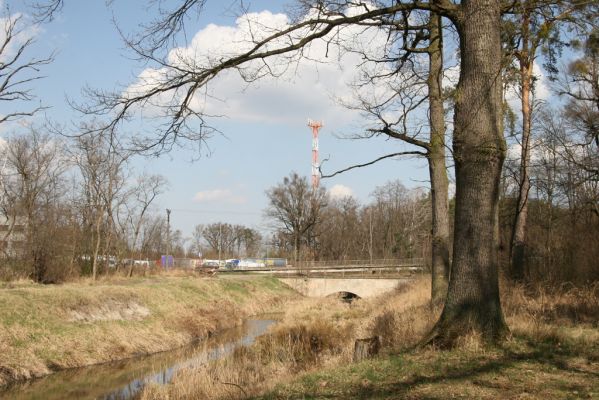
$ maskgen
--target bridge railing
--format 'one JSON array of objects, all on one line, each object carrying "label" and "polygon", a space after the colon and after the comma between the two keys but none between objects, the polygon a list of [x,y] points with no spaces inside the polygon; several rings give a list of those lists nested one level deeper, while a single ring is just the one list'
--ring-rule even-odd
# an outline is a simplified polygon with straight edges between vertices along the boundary
[{"label": "bridge railing", "polygon": [[295,275],[304,276],[343,276],[350,275],[354,276],[383,277],[383,275],[421,272],[425,272],[426,266],[423,258],[415,258],[413,259],[396,259],[376,260],[376,263],[369,260],[345,260],[338,262],[327,262],[325,261],[302,263],[297,266],[289,265],[285,267],[270,267],[242,268],[227,270],[219,270],[219,273],[223,272],[228,273],[266,273],[274,275],[282,275],[291,276]]},{"label": "bridge railing", "polygon": [[299,261],[296,268],[313,268],[324,267],[326,268],[340,266],[370,266],[374,267],[379,266],[402,266],[404,265],[408,266],[415,265],[425,265],[424,258],[407,258],[403,259],[394,259],[352,260],[333,260],[311,261]]}]

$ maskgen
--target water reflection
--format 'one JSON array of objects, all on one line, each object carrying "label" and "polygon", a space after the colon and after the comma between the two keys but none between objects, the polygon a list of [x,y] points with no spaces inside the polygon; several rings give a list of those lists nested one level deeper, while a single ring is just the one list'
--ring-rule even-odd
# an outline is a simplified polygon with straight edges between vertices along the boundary
[{"label": "water reflection", "polygon": [[154,355],[105,364],[57,372],[47,377],[15,385],[0,393],[0,399],[31,400],[101,399],[110,400],[123,400],[133,398],[149,382],[164,384],[170,382],[177,371],[187,368],[193,368],[230,354],[235,348],[251,345],[257,337],[265,333],[269,326],[277,321],[272,318],[248,320],[240,327],[224,331],[212,338],[183,348]]}]

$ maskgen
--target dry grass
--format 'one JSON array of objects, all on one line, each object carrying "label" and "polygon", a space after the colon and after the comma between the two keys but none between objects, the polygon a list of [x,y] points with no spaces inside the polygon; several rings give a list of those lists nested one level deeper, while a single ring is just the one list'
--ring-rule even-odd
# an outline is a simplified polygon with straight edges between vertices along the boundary
[{"label": "dry grass", "polygon": [[25,282],[13,283],[11,288],[0,288],[0,384],[47,374],[54,370],[81,366],[163,351],[184,345],[195,339],[206,337],[215,332],[238,324],[247,316],[279,309],[283,299],[297,296],[270,277],[252,280],[224,279],[204,279],[162,276],[154,278],[143,278],[103,281],[92,285],[84,282],[52,286],[43,286]]},{"label": "dry grass", "polygon": [[[429,309],[430,285],[428,277],[422,277],[400,291],[371,300],[361,300],[349,306],[336,299],[305,299],[288,304],[282,321],[250,348],[240,348],[231,357],[191,370],[180,371],[171,385],[147,387],[141,399],[240,399],[257,397],[269,399],[314,398],[340,399],[355,398],[533,398],[541,399],[567,397],[568,393],[574,393],[571,397],[587,397],[597,395],[598,385],[592,383],[599,374],[596,364],[599,359],[599,310],[597,285],[584,288],[564,287],[549,289],[515,286],[502,290],[506,317],[513,333],[512,338],[501,348],[488,347],[475,335],[464,337],[459,349],[440,351],[433,348],[414,350],[414,346],[431,328],[441,311]],[[354,339],[379,335],[383,344],[383,357],[356,364],[351,362]]]},{"label": "dry grass", "polygon": [[[319,398],[340,399],[404,398],[411,399],[479,398],[484,399],[511,398],[542,399],[567,398],[599,398],[599,293],[597,284],[581,287],[566,285],[555,287],[546,286],[528,287],[517,285],[508,286],[504,281],[502,296],[506,317],[513,335],[499,347],[484,346],[477,335],[465,336],[459,346],[451,350],[441,351],[431,348],[404,350],[373,360],[350,365],[341,365],[308,373],[277,386],[259,398],[269,399]],[[391,332],[401,327],[396,314],[387,309],[387,313],[374,319],[379,330]],[[408,320],[426,327],[434,319],[427,308],[407,308]],[[393,336],[385,343],[398,349],[418,339],[403,339],[401,335],[410,334],[409,330],[400,332],[399,338]],[[422,329],[417,328],[413,330],[418,337]]]},{"label": "dry grass", "polygon": [[[433,348],[414,350],[414,345],[430,330],[440,311],[429,309],[430,277],[422,276],[401,290],[375,298],[347,304],[335,298],[290,300],[289,294],[273,279],[190,279],[186,277],[114,279],[95,285],[84,284],[42,287],[27,282],[12,283],[12,288],[0,289],[0,353],[9,357],[0,361],[0,376],[11,378],[44,373],[54,368],[83,365],[130,355],[164,350],[210,334],[237,322],[248,315],[285,308],[281,321],[251,347],[238,348],[231,356],[197,368],[179,371],[171,385],[145,387],[141,399],[241,399],[262,396],[267,399],[310,398],[536,398],[540,399],[570,397],[598,396],[599,356],[599,284],[580,288],[564,285],[560,287],[530,287],[502,284],[502,302],[512,337],[500,348],[486,347],[475,334],[465,337],[459,349],[440,351]],[[383,345],[381,358],[356,364],[351,362],[355,339],[380,335]]]},{"label": "dry grass", "polygon": [[507,321],[513,334],[517,336],[523,336],[536,341],[551,340],[556,343],[571,340],[593,343],[599,342],[599,287],[599,282],[588,286],[578,287],[567,284],[559,286],[549,286],[537,285],[533,287],[521,285],[504,285],[503,306]]},{"label": "dry grass", "polygon": [[276,383],[289,380],[300,374],[324,368],[351,363],[354,342],[357,337],[383,336],[385,343],[393,345],[385,350],[411,346],[430,326],[432,318],[416,318],[427,305],[430,294],[429,278],[423,277],[406,287],[378,298],[361,300],[348,304],[336,298],[306,298],[287,304],[281,321],[251,347],[238,349],[232,356],[192,370],[185,370],[178,373],[172,384],[164,386],[154,385],[146,387],[142,395],[143,400],[166,399],[238,399],[251,397],[272,389]]}]

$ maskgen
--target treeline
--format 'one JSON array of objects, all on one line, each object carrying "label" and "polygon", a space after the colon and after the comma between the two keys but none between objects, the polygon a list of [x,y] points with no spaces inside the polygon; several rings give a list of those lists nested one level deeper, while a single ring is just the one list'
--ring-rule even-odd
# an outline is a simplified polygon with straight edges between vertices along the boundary
[{"label": "treeline", "polygon": [[[572,99],[560,108],[540,107],[533,128],[534,140],[531,145],[531,158],[527,174],[530,185],[528,196],[527,232],[525,237],[522,275],[514,273],[511,261],[512,243],[518,206],[520,160],[519,155],[519,143],[507,135],[512,141],[508,159],[505,164],[500,192],[500,260],[504,275],[532,282],[544,281],[586,283],[599,280],[599,153],[596,129],[599,114]],[[270,204],[265,214],[272,222],[276,232],[269,241],[277,255],[291,258],[295,261],[423,257],[430,265],[431,245],[431,203],[430,192],[419,189],[408,190],[397,180],[374,189],[369,203],[361,204],[353,197],[331,199],[322,188],[314,192],[306,179],[293,173],[267,192]],[[451,199],[449,220],[452,225],[455,199]]]},{"label": "treeline", "polygon": [[426,257],[430,252],[430,198],[427,191],[420,189],[408,189],[399,181],[391,181],[374,189],[371,195],[371,201],[362,205],[353,196],[339,197],[330,197],[323,188],[313,191],[306,178],[293,173],[276,186],[267,191],[269,205],[265,213],[271,222],[275,232],[270,239],[270,244],[278,256],[291,258],[295,262],[318,260],[362,260],[388,258],[403,258]]},{"label": "treeline", "polygon": [[255,229],[241,225],[218,222],[217,223],[196,225],[194,229],[190,253],[197,255],[201,253],[204,258],[213,259],[221,258],[222,259],[244,257],[257,257],[262,255],[262,247],[263,239],[261,233]]},{"label": "treeline", "polygon": [[585,110],[588,124],[584,125],[584,116],[574,111],[582,105],[570,101],[561,108],[547,108],[539,112],[534,127],[528,178],[530,182],[527,229],[524,245],[522,272],[511,270],[509,250],[514,231],[514,223],[518,210],[518,171],[522,162],[517,158],[507,160],[504,172],[502,200],[500,212],[501,246],[506,272],[516,278],[528,281],[550,280],[558,282],[593,282],[599,278],[599,152],[597,137],[593,135],[593,126],[599,122],[599,111]]},{"label": "treeline", "polygon": [[[362,204],[352,196],[332,197],[323,189],[316,191],[316,198],[306,178],[293,173],[283,183],[267,192],[270,204],[265,213],[274,233],[265,236],[257,230],[246,226],[220,222],[209,224],[200,224],[195,227],[188,253],[195,255],[201,253],[203,258],[280,257],[295,261],[296,241],[298,246],[297,261],[330,260],[342,260],[425,257],[429,254],[430,208],[428,192],[421,189],[407,189],[400,181],[391,181],[373,190],[371,203]],[[275,208],[274,201],[280,208]]]},{"label": "treeline", "polygon": [[[166,221],[163,215],[156,214],[152,208],[153,201],[168,187],[165,178],[159,175],[136,174],[130,164],[130,154],[111,143],[108,136],[87,136],[70,140],[31,130],[27,133],[11,136],[1,144],[2,166],[0,181],[0,279],[30,278],[40,282],[58,282],[72,276],[91,275],[95,278],[97,274],[110,268],[120,269],[123,265],[118,260],[142,258],[156,258],[166,250]],[[174,232],[171,247],[176,251],[182,241],[180,232]]]}]

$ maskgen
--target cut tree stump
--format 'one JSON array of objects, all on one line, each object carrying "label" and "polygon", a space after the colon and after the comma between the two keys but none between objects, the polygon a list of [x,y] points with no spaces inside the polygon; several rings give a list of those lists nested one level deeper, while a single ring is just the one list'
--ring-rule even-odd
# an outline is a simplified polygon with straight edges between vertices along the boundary
[{"label": "cut tree stump", "polygon": [[370,338],[358,339],[355,342],[354,352],[353,357],[353,361],[356,362],[360,361],[364,359],[370,358],[378,354],[381,346],[380,340],[380,336],[375,336]]}]

